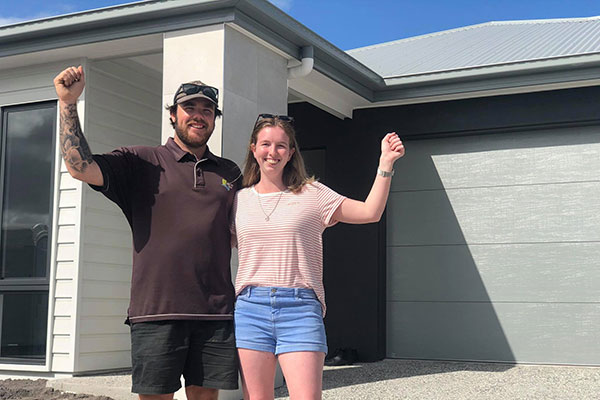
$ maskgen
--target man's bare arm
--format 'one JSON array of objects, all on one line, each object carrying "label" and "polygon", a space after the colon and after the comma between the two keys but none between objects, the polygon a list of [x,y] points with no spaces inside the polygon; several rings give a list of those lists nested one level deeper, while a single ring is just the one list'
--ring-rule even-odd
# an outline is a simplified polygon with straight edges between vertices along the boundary
[{"label": "man's bare arm", "polygon": [[55,87],[59,98],[60,120],[59,129],[60,149],[67,168],[70,174],[77,179],[95,185],[102,186],[104,182],[100,168],[94,160],[88,144],[83,134],[78,116],[76,103],[84,88],[84,79],[82,66],[78,67],[70,67],[60,73],[54,80]]}]

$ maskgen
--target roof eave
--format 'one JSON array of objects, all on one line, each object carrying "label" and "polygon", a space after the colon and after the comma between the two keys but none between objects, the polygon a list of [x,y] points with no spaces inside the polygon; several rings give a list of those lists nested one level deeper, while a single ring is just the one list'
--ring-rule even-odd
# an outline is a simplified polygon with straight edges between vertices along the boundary
[{"label": "roof eave", "polygon": [[219,7],[213,2],[193,2],[189,0],[178,0],[169,8],[165,7],[163,2],[158,1],[138,3],[62,16],[0,28],[0,57],[16,55],[65,47],[94,43],[102,41],[126,38],[200,26],[233,21],[233,6],[239,0],[222,0],[218,2]]},{"label": "roof eave", "polygon": [[433,73],[401,77],[385,78],[386,88],[376,92],[374,96],[374,102],[383,102],[393,100],[403,100],[420,98],[497,90],[514,90],[524,87],[547,86],[559,84],[578,83],[586,81],[594,82],[600,79],[600,54],[564,57],[547,60],[537,60],[503,65],[487,66],[451,71],[441,71]]},{"label": "roof eave", "polygon": [[236,24],[293,57],[300,59],[301,49],[305,46],[312,46],[314,50],[314,69],[373,103],[455,93],[480,91],[540,84],[591,79],[598,79],[600,60],[600,55],[561,58],[553,60],[533,61],[500,66],[486,66],[454,71],[443,71],[421,75],[384,78],[345,52],[341,50],[265,0],[153,0],[36,21],[0,27],[0,57],[10,56],[60,48],[224,23]]},{"label": "roof eave", "polygon": [[370,100],[374,99],[374,91],[386,87],[383,78],[379,75],[301,24],[265,0],[177,0],[166,2],[157,0],[136,3],[11,25],[0,28],[0,57],[11,56],[59,48],[159,33],[223,23],[235,23],[295,58],[300,59],[301,47],[313,45],[315,62],[314,68],[349,89]]},{"label": "roof eave", "polygon": [[236,18],[235,23],[267,42],[283,50],[297,59],[301,59],[301,48],[307,46],[312,46],[314,50],[314,69],[320,72],[349,89],[369,100],[373,99],[374,91],[385,88],[384,78],[345,52],[335,46],[265,0],[240,0],[236,7]]}]

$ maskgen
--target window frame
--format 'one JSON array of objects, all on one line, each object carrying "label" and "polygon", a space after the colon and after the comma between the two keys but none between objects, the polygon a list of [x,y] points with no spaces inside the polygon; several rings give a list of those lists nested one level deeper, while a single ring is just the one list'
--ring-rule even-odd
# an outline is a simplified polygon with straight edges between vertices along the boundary
[{"label": "window frame", "polygon": [[[46,339],[46,349],[42,357],[36,359],[13,357],[3,357],[0,352],[0,364],[41,365],[47,364],[49,342],[48,341],[50,325],[48,324],[49,314],[52,309],[50,295],[51,266],[52,262],[51,258],[53,243],[53,223],[48,225],[47,257],[44,277],[25,277],[3,278],[5,266],[0,264],[0,303],[3,307],[3,295],[17,292],[26,293],[45,293],[48,297],[48,305],[45,322],[47,326]],[[6,166],[7,146],[8,114],[12,112],[33,111],[45,109],[52,109],[52,136],[50,152],[54,155],[57,146],[58,126],[58,105],[56,101],[44,101],[17,105],[0,106],[0,194],[0,223],[3,219],[4,193]],[[49,213],[50,221],[54,221],[55,214],[56,169],[58,165],[56,157],[52,157],[51,165],[49,199]],[[2,319],[3,309],[0,308],[0,341],[2,336]],[[0,228],[0,246],[3,242],[3,232]]]}]

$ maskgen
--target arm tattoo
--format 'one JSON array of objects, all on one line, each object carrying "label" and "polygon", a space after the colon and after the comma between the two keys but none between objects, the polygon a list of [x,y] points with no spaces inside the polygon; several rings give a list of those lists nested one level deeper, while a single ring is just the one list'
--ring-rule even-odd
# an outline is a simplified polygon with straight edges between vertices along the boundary
[{"label": "arm tattoo", "polygon": [[83,173],[90,164],[94,162],[92,156],[89,146],[83,135],[78,116],[75,103],[64,107],[60,114],[60,145],[63,158],[67,166],[78,172]]}]

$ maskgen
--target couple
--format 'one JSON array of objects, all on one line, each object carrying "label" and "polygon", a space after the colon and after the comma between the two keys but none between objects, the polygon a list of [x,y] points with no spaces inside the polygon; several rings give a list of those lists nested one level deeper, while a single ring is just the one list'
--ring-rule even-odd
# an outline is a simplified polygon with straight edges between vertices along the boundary
[{"label": "couple", "polygon": [[[292,398],[320,398],[323,362],[327,350],[323,319],[325,308],[322,280],[322,231],[338,222],[365,223],[378,221],[385,207],[395,160],[404,155],[404,146],[395,134],[387,134],[381,142],[382,153],[372,189],[364,202],[346,198],[307,176],[296,140],[291,117],[262,114],[258,117],[252,133],[243,175],[234,163],[211,154],[206,145],[219,115],[217,89],[197,81],[180,85],[168,110],[175,134],[163,147],[131,146],[101,155],[92,155],[79,123],[76,104],[85,84],[82,67],[69,67],[54,79],[60,107],[60,147],[69,173],[104,194],[121,208],[132,229],[134,246],[131,298],[127,321],[131,325],[133,390],[142,399],[171,399],[180,386],[180,376],[184,374],[187,399],[217,399],[219,389],[237,389],[238,355],[245,399],[272,398],[276,359],[280,363]],[[232,285],[229,264],[231,242],[239,248],[239,266],[235,289]],[[233,322],[235,301],[235,329]]]}]

